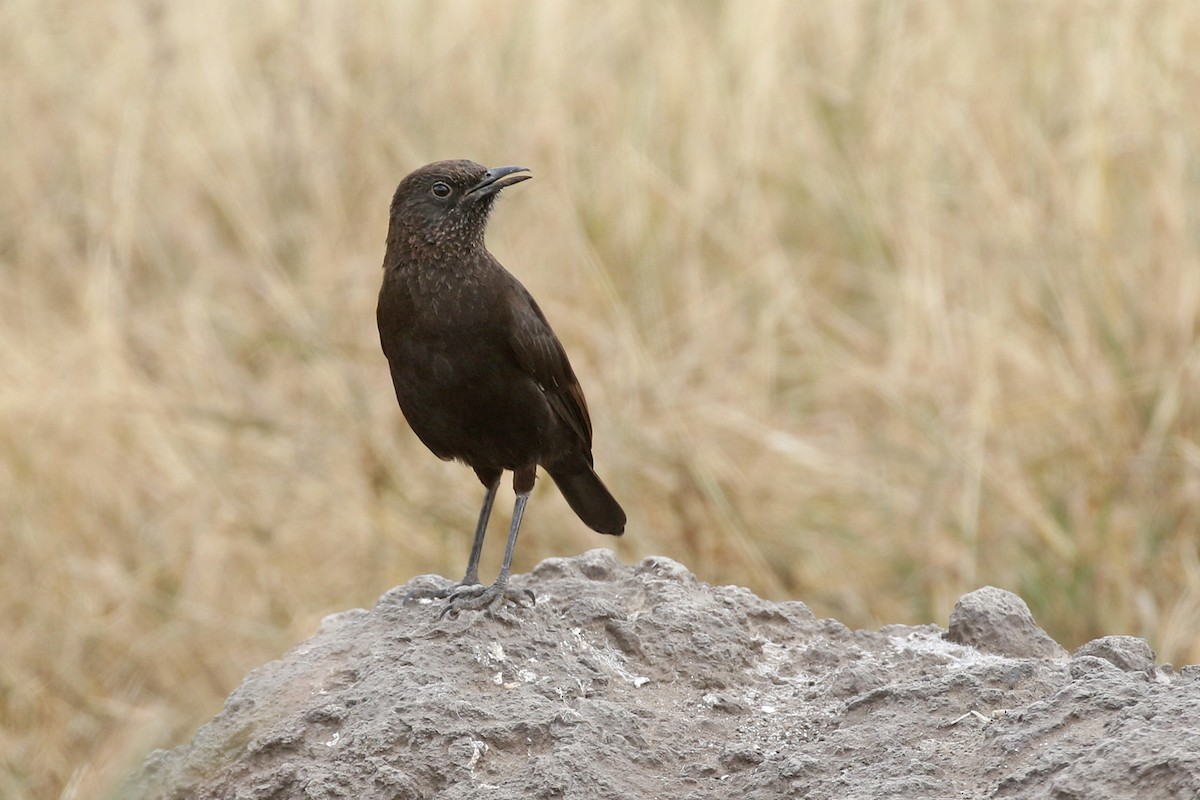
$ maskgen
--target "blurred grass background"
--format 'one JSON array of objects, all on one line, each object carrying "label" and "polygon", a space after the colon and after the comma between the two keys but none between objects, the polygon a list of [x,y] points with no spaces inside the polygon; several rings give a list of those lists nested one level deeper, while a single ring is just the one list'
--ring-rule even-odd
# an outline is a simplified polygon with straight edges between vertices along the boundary
[{"label": "blurred grass background", "polygon": [[[543,557],[614,545],[623,559],[668,554],[709,582],[745,584],[769,598],[796,598],[853,626],[945,620],[959,594],[990,582],[1019,592],[1052,634],[1069,647],[1106,632],[1144,635],[1168,662],[1200,661],[1200,60],[1200,6],[1188,0],[1140,3],[605,2],[201,3],[9,1],[0,6],[0,740],[2,797],[104,797],[149,748],[177,744],[213,713],[246,672],[311,634],[323,615],[361,605],[421,572],[461,575],[482,490],[468,469],[436,461],[411,435],[398,412],[372,320],[390,195],[401,176],[428,160],[451,157],[532,166],[536,180],[507,192],[490,226],[489,245],[537,296],[571,354],[594,411],[597,468],[631,514],[624,540],[591,535],[543,479],[524,528],[515,566],[523,572]],[[494,574],[512,495],[501,495],[484,577]]]}]

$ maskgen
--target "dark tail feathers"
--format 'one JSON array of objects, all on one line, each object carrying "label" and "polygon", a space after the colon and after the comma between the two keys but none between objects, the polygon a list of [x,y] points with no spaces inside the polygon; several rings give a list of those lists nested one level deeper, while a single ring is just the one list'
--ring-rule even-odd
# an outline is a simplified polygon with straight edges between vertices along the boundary
[{"label": "dark tail feathers", "polygon": [[572,509],[587,526],[601,534],[622,535],[626,522],[626,514],[593,470],[589,468],[567,470],[547,467],[548,472]]}]

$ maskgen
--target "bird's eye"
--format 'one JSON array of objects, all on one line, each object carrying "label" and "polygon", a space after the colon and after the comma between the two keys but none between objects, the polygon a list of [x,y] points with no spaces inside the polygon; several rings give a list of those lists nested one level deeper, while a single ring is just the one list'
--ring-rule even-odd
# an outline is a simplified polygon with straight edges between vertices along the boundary
[{"label": "bird's eye", "polygon": [[438,181],[431,186],[431,193],[437,198],[444,199],[451,194],[451,188],[446,182]]}]

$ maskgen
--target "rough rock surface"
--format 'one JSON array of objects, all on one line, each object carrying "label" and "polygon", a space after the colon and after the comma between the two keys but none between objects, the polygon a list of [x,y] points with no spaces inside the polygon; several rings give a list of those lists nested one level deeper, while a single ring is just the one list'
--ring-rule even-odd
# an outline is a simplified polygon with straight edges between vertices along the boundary
[{"label": "rough rock surface", "polygon": [[987,653],[1015,658],[1058,658],[1067,656],[1066,651],[1037,625],[1026,603],[1017,595],[995,587],[987,586],[964,595],[951,613],[946,637],[948,641],[970,646]]},{"label": "rough rock surface", "polygon": [[511,610],[499,620],[475,612],[439,621],[440,603],[404,605],[404,592],[434,579],[425,577],[385,594],[374,608],[331,615],[311,639],[252,673],[187,746],[152,753],[129,785],[129,796],[173,798],[810,798],[1200,798],[1200,667],[1157,667],[1146,643],[1124,636],[1096,640],[1069,657],[1034,625],[1019,597],[990,587],[970,594],[954,613],[973,646],[951,643],[939,626],[888,626],[877,632],[851,630],[833,620],[819,620],[800,602],[769,603],[740,588],[707,586],[668,558],[650,558],[633,567],[620,565],[608,551],[595,550],[573,559],[550,559],[513,581],[537,592],[537,607]]}]

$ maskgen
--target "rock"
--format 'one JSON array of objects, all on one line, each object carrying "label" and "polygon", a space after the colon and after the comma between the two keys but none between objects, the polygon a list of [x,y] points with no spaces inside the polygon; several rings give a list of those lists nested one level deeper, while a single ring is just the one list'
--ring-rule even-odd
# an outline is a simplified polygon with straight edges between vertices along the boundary
[{"label": "rock", "polygon": [[1155,673],[1156,663],[1156,654],[1147,641],[1136,637],[1113,635],[1093,640],[1081,646],[1072,654],[1073,658],[1093,656],[1105,659],[1121,670],[1128,672],[1142,672],[1153,678]]},{"label": "rock", "polygon": [[547,562],[513,581],[535,591],[538,605],[495,619],[474,612],[439,620],[440,603],[403,605],[404,586],[386,593],[374,608],[331,615],[312,638],[251,674],[189,744],[152,754],[127,786],[127,796],[150,798],[498,798],[878,798],[1153,798],[1200,797],[1200,670],[1189,668],[1147,679],[1145,652],[1136,642],[1100,640],[1068,661],[1047,644],[1018,597],[990,588],[967,595],[956,610],[961,647],[936,626],[889,626],[879,631],[853,631],[834,621],[816,619],[802,602],[768,602],[741,588],[707,586],[676,562],[657,557],[626,567],[605,550]]},{"label": "rock", "polygon": [[949,641],[974,647],[985,652],[1017,658],[1065,658],[1067,652],[1037,625],[1026,603],[1017,595],[995,587],[987,586],[963,596],[956,605],[949,619],[949,629],[946,637]]}]

